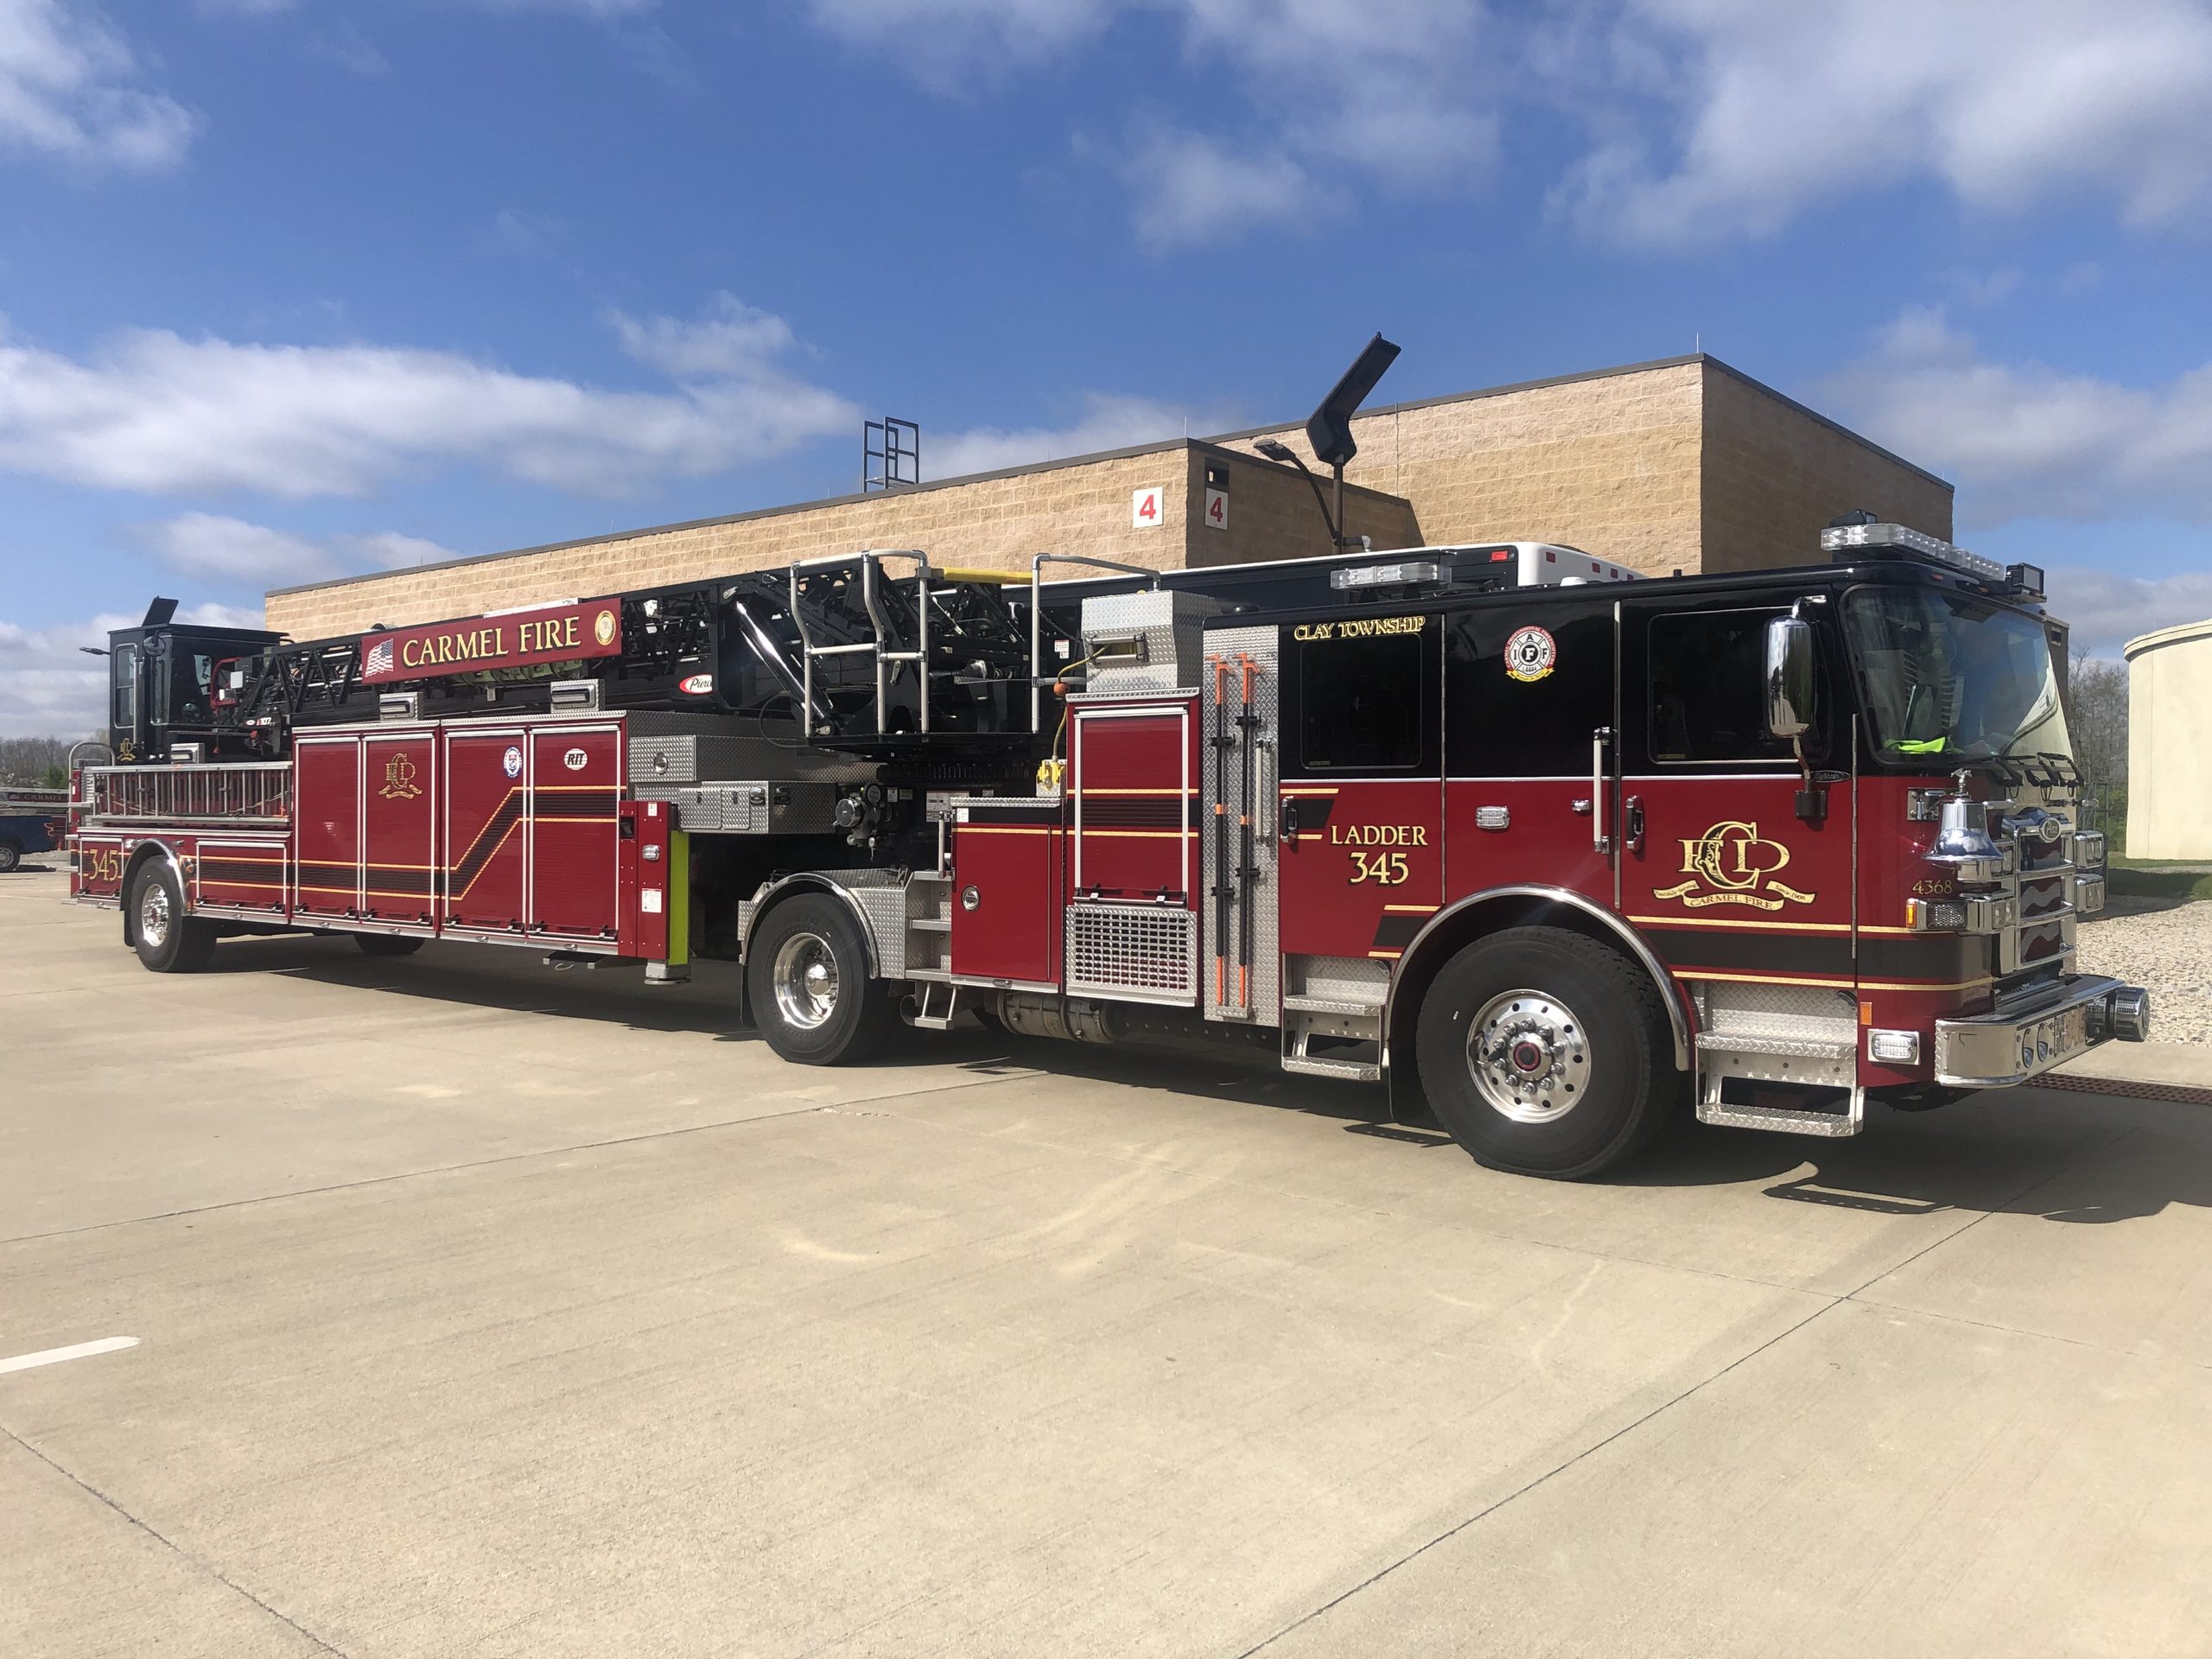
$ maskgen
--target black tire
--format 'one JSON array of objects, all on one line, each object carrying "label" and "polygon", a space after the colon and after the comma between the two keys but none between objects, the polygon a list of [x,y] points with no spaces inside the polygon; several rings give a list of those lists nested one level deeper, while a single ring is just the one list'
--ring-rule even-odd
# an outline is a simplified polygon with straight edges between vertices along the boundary
[{"label": "black tire", "polygon": [[[1414,1041],[1423,1088],[1440,1122],[1477,1160],[1491,1167],[1531,1176],[1572,1179],[1599,1173],[1637,1152],[1666,1121],[1683,1096],[1665,1010],[1648,974],[1622,955],[1579,933],[1531,925],[1503,931],[1464,947],[1440,969],[1418,1009]],[[1471,1025],[1483,1020],[1482,1076],[1471,1049]]]},{"label": "black tire", "polygon": [[354,934],[354,942],[363,954],[371,957],[400,957],[411,955],[418,950],[424,942],[421,938],[404,936],[365,934]]},{"label": "black tire", "polygon": [[746,952],[747,993],[753,1020],[765,1039],[780,1058],[799,1064],[830,1065],[865,1059],[878,1050],[896,1025],[896,1007],[887,984],[869,979],[867,948],[859,925],[843,901],[822,892],[793,894],[776,905],[757,925]]},{"label": "black tire", "polygon": [[178,880],[165,858],[149,857],[140,865],[130,883],[130,911],[131,934],[139,959],[148,969],[159,973],[198,971],[208,966],[219,935],[213,922],[186,914]]},{"label": "black tire", "polygon": [[11,839],[0,838],[0,874],[10,873],[16,870],[21,863],[22,853],[18,845]]}]

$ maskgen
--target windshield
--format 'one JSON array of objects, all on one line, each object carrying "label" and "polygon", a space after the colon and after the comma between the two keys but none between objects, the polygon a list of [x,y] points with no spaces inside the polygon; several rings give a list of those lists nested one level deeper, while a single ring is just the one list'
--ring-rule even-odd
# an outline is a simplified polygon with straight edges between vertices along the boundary
[{"label": "windshield", "polygon": [[1864,677],[1878,753],[1902,760],[1922,756],[1967,761],[2000,756],[2072,756],[2050,645],[2039,620],[1989,601],[1928,588],[1858,588],[1845,601],[1848,628]]}]

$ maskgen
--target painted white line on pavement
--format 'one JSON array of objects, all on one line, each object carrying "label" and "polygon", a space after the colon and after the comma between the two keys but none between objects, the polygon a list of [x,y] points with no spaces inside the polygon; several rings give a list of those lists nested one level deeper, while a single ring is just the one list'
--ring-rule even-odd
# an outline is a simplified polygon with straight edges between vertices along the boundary
[{"label": "painted white line on pavement", "polygon": [[0,1375],[129,1349],[138,1345],[139,1339],[134,1337],[114,1337],[0,1360]]}]

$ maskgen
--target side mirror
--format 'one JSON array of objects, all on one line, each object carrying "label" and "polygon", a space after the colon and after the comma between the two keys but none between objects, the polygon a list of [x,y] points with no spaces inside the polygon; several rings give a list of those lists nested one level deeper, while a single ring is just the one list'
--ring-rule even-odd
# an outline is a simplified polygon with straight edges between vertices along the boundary
[{"label": "side mirror", "polygon": [[1765,637],[1764,677],[1768,734],[1777,739],[1796,739],[1808,730],[1812,723],[1815,681],[1813,632],[1809,624],[1796,616],[1775,617],[1769,622]]}]

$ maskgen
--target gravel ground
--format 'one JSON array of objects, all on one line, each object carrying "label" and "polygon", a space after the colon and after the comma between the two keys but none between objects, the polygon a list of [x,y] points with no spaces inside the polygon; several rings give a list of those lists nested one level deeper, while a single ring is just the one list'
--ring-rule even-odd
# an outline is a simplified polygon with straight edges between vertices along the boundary
[{"label": "gravel ground", "polygon": [[2212,1045],[2212,902],[2202,901],[2163,909],[2148,907],[2145,901],[2120,899],[2101,917],[2080,927],[2078,967],[2082,971],[2111,975],[2130,983],[2147,986],[2152,993],[2152,1037],[2156,1041]]}]

